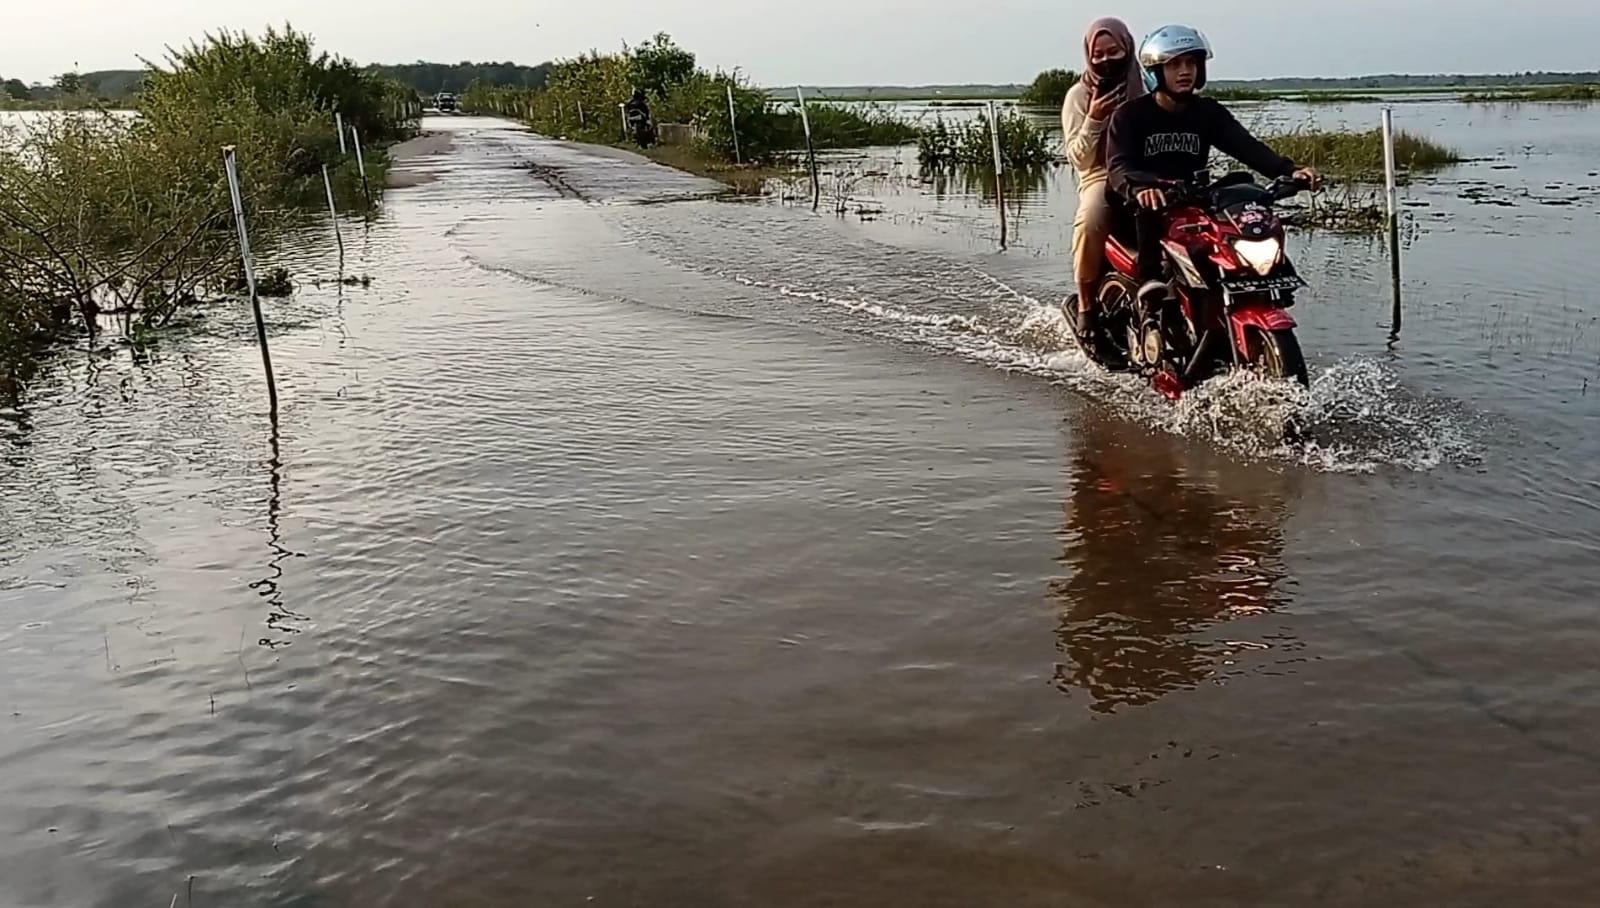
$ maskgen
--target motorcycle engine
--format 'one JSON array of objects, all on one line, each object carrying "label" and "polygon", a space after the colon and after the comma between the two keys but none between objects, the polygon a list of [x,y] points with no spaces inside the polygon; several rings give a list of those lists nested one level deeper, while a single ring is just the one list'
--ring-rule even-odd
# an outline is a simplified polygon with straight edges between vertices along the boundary
[{"label": "motorcycle engine", "polygon": [[1140,324],[1129,324],[1129,357],[1138,366],[1144,369],[1155,369],[1162,363],[1166,345],[1158,319],[1151,318],[1145,320]]}]

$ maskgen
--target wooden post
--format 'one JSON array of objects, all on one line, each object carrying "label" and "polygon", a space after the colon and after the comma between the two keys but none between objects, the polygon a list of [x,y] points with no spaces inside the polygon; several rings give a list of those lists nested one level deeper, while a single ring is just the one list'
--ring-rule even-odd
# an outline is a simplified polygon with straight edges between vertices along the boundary
[{"label": "wooden post", "polygon": [[730,127],[736,159],[736,164],[742,165],[742,158],[739,141],[736,112],[732,84],[726,85],[728,106],[730,118]]},{"label": "wooden post", "polygon": [[336,128],[339,138],[340,151],[341,155],[348,153],[343,122],[341,113],[336,110],[334,114],[336,124]]},{"label": "wooden post", "polygon": [[995,187],[1000,219],[1000,243],[1002,250],[1007,247],[1008,231],[1003,178],[1004,170],[1000,136],[1000,125],[996,110],[996,102],[992,100],[988,102],[988,109],[995,176]]},{"label": "wooden post", "polygon": [[1402,325],[1402,299],[1396,163],[1392,108],[1385,107],[1382,112],[1382,129],[1384,145],[1386,202],[1393,301],[1390,341],[1398,340]]},{"label": "wooden post", "polygon": [[259,345],[268,390],[270,419],[275,423],[277,419],[278,401],[265,326],[257,292],[255,265],[250,246],[247,226],[243,205],[234,146],[225,146],[223,150],[223,157],[241,251],[242,263],[249,297],[253,310]]},{"label": "wooden post", "polygon": [[807,109],[802,88],[797,85],[796,93],[806,141],[806,146],[813,189],[813,210],[816,210],[820,202],[820,182],[817,163]]}]

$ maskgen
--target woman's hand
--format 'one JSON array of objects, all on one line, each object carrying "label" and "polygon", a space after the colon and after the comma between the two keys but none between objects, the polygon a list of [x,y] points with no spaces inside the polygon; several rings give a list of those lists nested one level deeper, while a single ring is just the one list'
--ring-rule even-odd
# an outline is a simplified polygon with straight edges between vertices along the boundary
[{"label": "woman's hand", "polygon": [[1087,114],[1089,118],[1098,121],[1103,121],[1116,111],[1120,105],[1125,94],[1125,85],[1120,85],[1116,88],[1093,96],[1088,107]]},{"label": "woman's hand", "polygon": [[1305,181],[1313,191],[1320,187],[1320,178],[1314,168],[1308,167],[1300,167],[1294,171],[1292,175],[1295,179]]}]

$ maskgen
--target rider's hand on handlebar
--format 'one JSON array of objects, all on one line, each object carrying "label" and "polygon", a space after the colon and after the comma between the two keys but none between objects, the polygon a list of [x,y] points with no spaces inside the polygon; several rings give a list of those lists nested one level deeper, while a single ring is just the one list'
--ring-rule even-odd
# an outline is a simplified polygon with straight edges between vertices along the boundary
[{"label": "rider's hand on handlebar", "polygon": [[1300,180],[1306,182],[1313,191],[1320,187],[1320,178],[1314,169],[1310,167],[1300,167],[1294,171],[1292,175],[1296,180]]},{"label": "rider's hand on handlebar", "polygon": [[1166,194],[1160,189],[1151,188],[1140,190],[1136,193],[1136,200],[1141,207],[1154,211],[1166,208],[1168,203]]}]

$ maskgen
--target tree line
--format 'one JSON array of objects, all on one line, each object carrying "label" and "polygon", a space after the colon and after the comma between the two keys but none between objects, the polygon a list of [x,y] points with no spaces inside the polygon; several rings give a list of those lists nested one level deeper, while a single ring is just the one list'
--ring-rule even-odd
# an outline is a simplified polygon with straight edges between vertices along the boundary
[{"label": "tree line", "polygon": [[[420,61],[406,64],[375,64],[365,67],[367,72],[396,81],[425,96],[446,92],[461,94],[475,83],[493,87],[542,88],[547,84],[552,67],[551,63],[527,66],[509,62],[464,62],[449,64]],[[58,75],[47,84],[28,84],[16,78],[0,78],[0,101],[51,103],[80,97],[113,102],[130,100],[141,92],[146,76],[146,70],[105,70],[83,73],[69,72]]]}]

